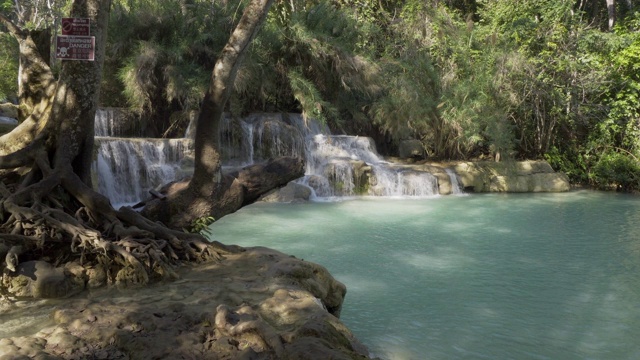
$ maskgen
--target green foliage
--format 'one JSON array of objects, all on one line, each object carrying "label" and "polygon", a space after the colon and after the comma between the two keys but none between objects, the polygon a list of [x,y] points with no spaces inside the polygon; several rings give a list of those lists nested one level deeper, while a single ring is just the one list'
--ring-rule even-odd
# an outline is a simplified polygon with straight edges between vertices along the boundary
[{"label": "green foliage", "polygon": [[[174,0],[160,2],[144,0],[117,1],[111,14],[108,45],[107,50],[108,58],[105,65],[107,78],[104,86],[112,90],[105,100],[109,105],[121,105],[124,100],[134,110],[141,114],[141,119],[149,121],[165,121],[172,110],[197,108],[208,83],[211,70],[219,52],[226,41],[231,28],[231,19],[236,8],[219,7],[203,1],[195,1],[187,5],[184,1]],[[115,93],[118,88],[121,92],[121,96]]]},{"label": "green foliage", "polygon": [[640,161],[632,154],[622,151],[616,151],[610,150],[603,154],[592,170],[590,177],[593,184],[598,187],[605,189],[613,187],[626,192],[640,190]]},{"label": "green foliage", "polygon": [[544,158],[553,168],[563,172],[566,174],[572,183],[583,184],[588,184],[589,182],[588,170],[591,156],[584,153],[576,144],[571,144],[574,146],[568,146],[564,151],[560,151],[555,145],[548,152],[544,154]]},{"label": "green foliage", "polygon": [[195,233],[199,233],[206,237],[212,236],[212,232],[209,226],[215,222],[215,218],[211,216],[201,217],[193,220],[190,225],[189,229],[184,229],[185,232]]},{"label": "green foliage", "polygon": [[18,45],[14,38],[8,34],[4,33],[0,33],[0,101],[17,95],[18,89],[18,65],[19,52]]},{"label": "green foliage", "polygon": [[[557,169],[565,171],[573,181],[597,183],[625,183],[621,179],[607,180],[608,169],[626,170],[618,157],[625,156],[626,169],[631,168],[632,154],[640,153],[640,14],[621,8],[623,2],[617,2],[621,15],[614,31],[607,31],[604,3],[557,0],[452,0],[441,2],[377,0],[295,0],[275,3],[262,30],[253,41],[249,53],[238,72],[228,110],[237,116],[254,111],[300,112],[328,123],[333,129],[371,135],[383,134],[394,142],[410,138],[420,139],[431,156],[446,158],[500,157],[545,158]],[[157,114],[197,107],[218,54],[241,13],[243,2],[120,0],[114,5],[107,71],[108,89],[122,89],[128,103],[142,113]],[[617,149],[614,155],[601,156],[601,149]],[[118,95],[110,97],[113,102],[122,102]]]},{"label": "green foliage", "polygon": [[316,86],[310,81],[303,77],[300,71],[295,69],[290,71],[288,75],[289,81],[294,97],[300,104],[303,114],[321,121],[326,122],[326,118],[325,114],[331,114],[333,118],[337,118],[336,114],[337,110],[329,103],[323,100],[322,96]]}]

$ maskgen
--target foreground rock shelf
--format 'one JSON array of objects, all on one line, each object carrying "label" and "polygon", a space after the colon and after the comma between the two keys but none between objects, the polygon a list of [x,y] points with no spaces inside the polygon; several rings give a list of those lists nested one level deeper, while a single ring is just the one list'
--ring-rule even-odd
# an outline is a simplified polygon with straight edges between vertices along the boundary
[{"label": "foreground rock shelf", "polygon": [[338,318],[346,291],[344,285],[334,279],[324,267],[265,248],[249,248],[242,253],[231,255],[221,262],[182,268],[180,280],[137,289],[118,290],[114,288],[93,290],[68,299],[14,302],[0,301],[0,318],[5,329],[0,330],[0,359],[202,359],[366,359],[368,352]]}]

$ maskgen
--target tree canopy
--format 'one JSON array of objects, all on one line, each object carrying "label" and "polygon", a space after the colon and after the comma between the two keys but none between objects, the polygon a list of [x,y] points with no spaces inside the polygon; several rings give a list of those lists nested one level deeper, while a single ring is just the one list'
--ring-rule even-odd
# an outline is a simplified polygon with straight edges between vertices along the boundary
[{"label": "tree canopy", "polygon": [[[420,139],[428,155],[438,159],[501,158],[545,158],[575,181],[603,187],[618,186],[629,190],[639,187],[633,168],[626,167],[624,184],[606,174],[612,159],[624,159],[624,163],[634,164],[638,155],[638,65],[639,9],[629,0],[580,0],[510,1],[502,0],[400,1],[299,0],[275,3],[237,74],[225,111],[237,116],[256,111],[300,112],[327,122],[334,130],[373,136],[382,148],[393,154],[400,140]],[[171,124],[173,112],[200,108],[201,94],[207,89],[208,74],[240,14],[244,2],[235,0],[216,2],[196,0],[125,0],[113,2],[102,86],[102,106],[130,106],[157,136],[172,136],[187,124]],[[65,1],[18,1],[17,15],[33,30],[57,26],[56,19],[68,5]],[[17,68],[15,48],[2,47],[0,59],[9,75]],[[0,80],[0,94],[10,96],[16,92],[15,81]]]},{"label": "tree canopy", "polygon": [[[321,1],[276,2],[263,28],[251,46],[246,60],[239,69],[226,111],[237,116],[256,111],[300,112],[326,122],[335,130],[373,136],[382,148],[393,154],[400,140],[420,139],[427,153],[436,159],[503,158],[545,158],[576,181],[602,187],[617,186],[632,189],[639,187],[633,168],[625,168],[625,183],[610,178],[604,170],[612,159],[623,158],[634,164],[638,155],[638,72],[639,11],[628,1],[505,1],[500,0],[456,1]],[[207,78],[203,74],[221,48],[241,2],[168,1],[156,2],[139,1],[115,2],[112,24],[120,29],[109,44],[112,54],[106,64],[117,77],[108,77],[110,105],[129,105],[138,111],[142,120],[166,128],[172,110],[196,108]]]}]

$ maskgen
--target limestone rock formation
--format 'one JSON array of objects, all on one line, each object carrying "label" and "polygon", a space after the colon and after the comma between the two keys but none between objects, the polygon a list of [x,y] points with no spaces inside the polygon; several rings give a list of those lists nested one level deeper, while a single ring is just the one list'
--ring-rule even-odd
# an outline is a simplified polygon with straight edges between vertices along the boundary
[{"label": "limestone rock formation", "polygon": [[[89,296],[74,297],[61,301],[22,303],[18,306],[9,307],[0,300],[0,311],[9,316],[0,331],[0,358],[77,359],[316,359],[367,359],[368,351],[338,319],[346,290],[344,285],[334,279],[324,267],[265,248],[249,248],[242,252],[230,255],[221,262],[204,264],[182,269],[180,280],[138,289],[94,289]],[[24,314],[47,314],[46,320]]]},{"label": "limestone rock formation", "polygon": [[546,161],[523,161],[519,162],[464,162],[457,164],[454,168],[460,178],[465,190],[476,192],[562,192],[570,190],[570,183],[568,177],[563,173],[554,171]]},{"label": "limestone rock formation", "polygon": [[300,184],[293,182],[289,182],[286,186],[279,189],[274,190],[268,193],[261,197],[260,201],[269,202],[275,202],[288,203],[300,201],[305,201],[309,200],[312,194],[311,187]]}]

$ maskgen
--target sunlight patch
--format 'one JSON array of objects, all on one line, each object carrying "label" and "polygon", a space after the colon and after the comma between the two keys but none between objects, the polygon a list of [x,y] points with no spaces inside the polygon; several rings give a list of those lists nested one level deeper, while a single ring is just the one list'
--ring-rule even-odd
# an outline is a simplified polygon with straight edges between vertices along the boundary
[{"label": "sunlight patch", "polygon": [[393,255],[396,260],[403,264],[409,265],[418,269],[426,270],[443,271],[463,266],[473,261],[473,259],[465,255],[457,253],[452,249],[446,249],[442,250],[437,250],[430,253],[423,253],[397,252]]}]

